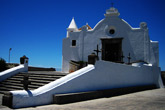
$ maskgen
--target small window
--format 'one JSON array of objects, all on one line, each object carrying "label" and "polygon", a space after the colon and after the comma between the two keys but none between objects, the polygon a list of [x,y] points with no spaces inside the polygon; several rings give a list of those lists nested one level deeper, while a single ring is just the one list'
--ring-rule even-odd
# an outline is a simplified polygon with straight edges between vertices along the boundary
[{"label": "small window", "polygon": [[109,33],[112,34],[116,33],[115,32],[115,30],[114,29],[110,29]]},{"label": "small window", "polygon": [[76,40],[72,40],[72,46],[76,46]]}]

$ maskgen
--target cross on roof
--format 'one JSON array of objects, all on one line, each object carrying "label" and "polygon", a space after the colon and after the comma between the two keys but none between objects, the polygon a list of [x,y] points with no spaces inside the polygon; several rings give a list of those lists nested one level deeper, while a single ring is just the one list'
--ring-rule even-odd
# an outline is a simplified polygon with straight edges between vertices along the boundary
[{"label": "cross on roof", "polygon": [[114,3],[112,1],[111,6],[112,7],[114,7]]},{"label": "cross on roof", "polygon": [[128,64],[130,64],[131,57],[129,52],[128,58],[127,56],[128,60]]},{"label": "cross on roof", "polygon": [[121,61],[123,64],[123,58],[126,56],[123,55],[123,51],[121,54]]}]

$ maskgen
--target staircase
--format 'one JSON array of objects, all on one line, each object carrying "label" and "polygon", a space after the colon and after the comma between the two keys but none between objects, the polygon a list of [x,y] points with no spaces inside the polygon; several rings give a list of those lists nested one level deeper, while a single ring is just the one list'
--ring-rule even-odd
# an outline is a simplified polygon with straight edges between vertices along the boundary
[{"label": "staircase", "polygon": [[8,91],[21,90],[23,90],[23,84],[20,82],[23,81],[23,78],[25,74],[29,74],[29,81],[32,83],[28,85],[29,90],[31,90],[36,89],[42,86],[58,79],[68,74],[64,73],[56,72],[52,71],[54,72],[50,71],[30,71],[27,73],[20,73],[10,78],[9,78],[4,81],[0,82],[0,93],[3,94]]}]

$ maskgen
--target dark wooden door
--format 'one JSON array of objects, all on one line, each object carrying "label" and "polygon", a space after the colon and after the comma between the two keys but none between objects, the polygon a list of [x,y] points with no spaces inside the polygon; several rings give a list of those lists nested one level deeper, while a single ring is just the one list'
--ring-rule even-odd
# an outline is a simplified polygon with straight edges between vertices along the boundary
[{"label": "dark wooden door", "polygon": [[109,39],[105,38],[107,39],[101,39],[102,41],[102,60],[116,62],[120,62],[121,60],[122,45],[122,38],[113,38]]}]

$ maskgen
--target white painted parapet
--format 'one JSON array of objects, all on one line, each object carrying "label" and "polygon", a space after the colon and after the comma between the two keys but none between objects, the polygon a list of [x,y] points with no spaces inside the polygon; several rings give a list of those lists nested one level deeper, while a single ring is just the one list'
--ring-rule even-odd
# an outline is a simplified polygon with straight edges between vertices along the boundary
[{"label": "white painted parapet", "polygon": [[97,61],[95,66],[93,65],[88,65],[87,67],[83,68],[55,81],[50,83],[35,90],[31,91],[27,91],[23,90],[19,91],[10,91],[12,94],[13,98],[12,103],[13,108],[27,107],[34,106],[49,104],[53,103],[53,95],[58,94],[74,93],[79,92],[85,92],[89,91],[102,90],[116,88],[128,87],[135,86],[152,85],[154,84],[158,86],[156,87],[160,87],[161,85],[160,72],[160,68],[155,66],[147,65],[141,65],[135,66],[128,65],[109,62],[103,61]]},{"label": "white painted parapet", "polygon": [[7,79],[7,78],[11,78],[10,77],[15,75],[16,74],[20,73],[21,72],[27,72],[28,70],[28,59],[24,59],[24,64],[20,64],[19,66],[6,70],[2,72],[0,72],[0,82]]}]

